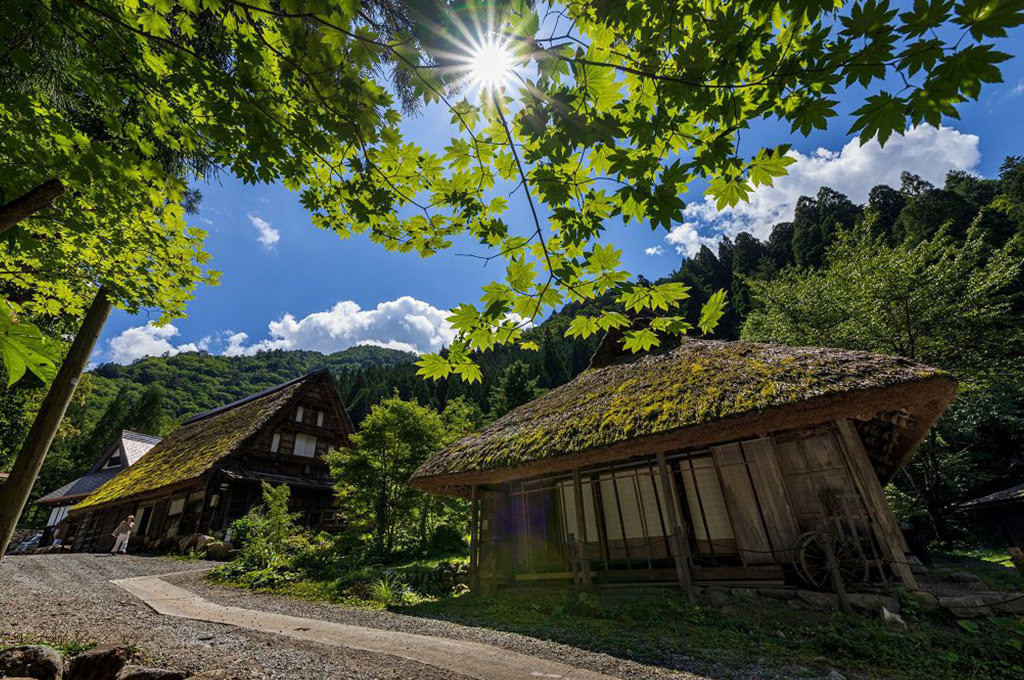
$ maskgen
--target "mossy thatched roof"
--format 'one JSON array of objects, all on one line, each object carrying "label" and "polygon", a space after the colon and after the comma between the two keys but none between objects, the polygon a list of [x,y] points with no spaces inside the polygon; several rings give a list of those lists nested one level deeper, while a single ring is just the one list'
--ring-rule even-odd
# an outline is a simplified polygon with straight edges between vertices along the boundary
[{"label": "mossy thatched roof", "polygon": [[[784,410],[805,413],[807,402],[935,381],[940,395],[933,399],[940,413],[950,399],[956,381],[941,371],[897,357],[834,349],[787,347],[753,343],[688,339],[671,351],[628,358],[583,372],[574,380],[509,413],[478,432],[465,437],[425,462],[411,478],[414,485],[437,492],[467,481],[478,484],[495,476],[478,474],[509,468],[538,468],[529,464],[616,446],[628,441],[698,427],[716,427],[704,439],[726,441],[733,437],[719,423],[752,415],[777,414]],[[908,406],[880,403],[878,407],[903,408]],[[774,430],[770,422],[762,424],[765,430]],[[927,426],[934,416],[929,412]]]},{"label": "mossy thatched roof", "polygon": [[134,464],[103,485],[72,509],[76,511],[121,500],[197,478],[223,459],[237,450],[302,390],[311,375],[272,388],[220,408],[193,417],[154,447]]}]

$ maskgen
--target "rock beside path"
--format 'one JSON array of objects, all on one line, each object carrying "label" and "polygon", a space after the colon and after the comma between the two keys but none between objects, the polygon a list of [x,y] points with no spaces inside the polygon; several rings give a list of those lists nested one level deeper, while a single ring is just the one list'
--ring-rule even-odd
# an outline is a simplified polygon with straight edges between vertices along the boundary
[{"label": "rock beside path", "polygon": [[132,652],[128,647],[122,646],[105,645],[88,650],[77,655],[70,660],[66,680],[113,680],[132,657]]},{"label": "rock beside path", "polygon": [[133,655],[130,647],[110,645],[95,647],[66,660],[57,649],[44,645],[26,645],[0,650],[0,677],[9,680],[247,680],[244,676],[223,671],[215,671],[192,676],[180,670],[129,665]]},{"label": "rock beside path", "polygon": [[66,663],[60,652],[51,647],[43,645],[25,645],[11,648],[0,651],[0,676],[20,676],[42,680],[63,680],[66,668]]},{"label": "rock beside path", "polygon": [[184,680],[188,674],[180,671],[162,668],[157,668],[132,665],[125,665],[117,675],[115,680]]}]

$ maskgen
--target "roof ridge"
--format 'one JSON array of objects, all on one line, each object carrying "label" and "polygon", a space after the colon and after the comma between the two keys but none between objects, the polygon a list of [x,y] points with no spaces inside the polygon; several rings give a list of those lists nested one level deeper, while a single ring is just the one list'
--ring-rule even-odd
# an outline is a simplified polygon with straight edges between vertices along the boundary
[{"label": "roof ridge", "polygon": [[277,385],[272,386],[234,401],[197,414],[183,421],[182,426],[191,424],[233,409],[256,400],[275,393],[281,390],[321,374],[329,373],[328,368],[322,368]]},{"label": "roof ridge", "polygon": [[139,440],[151,441],[153,443],[159,443],[162,439],[162,437],[127,429],[122,429],[120,436],[123,438],[127,436]]}]

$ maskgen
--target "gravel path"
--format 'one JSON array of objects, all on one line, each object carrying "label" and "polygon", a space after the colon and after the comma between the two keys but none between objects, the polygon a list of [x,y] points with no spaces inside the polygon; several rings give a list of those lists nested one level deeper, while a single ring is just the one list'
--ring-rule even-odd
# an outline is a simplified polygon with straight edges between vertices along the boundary
[{"label": "gravel path", "polygon": [[0,646],[33,639],[129,644],[142,649],[145,662],[194,672],[225,669],[252,680],[274,679],[317,680],[390,680],[395,679],[458,680],[462,678],[420,664],[388,656],[320,645],[223,625],[162,617],[109,581],[113,579],[205,568],[213,564],[159,558],[81,554],[53,555],[8,556],[0,564]]},{"label": "gravel path", "polygon": [[[128,644],[140,647],[146,662],[191,671],[226,669],[253,680],[267,678],[323,680],[329,678],[361,680],[422,679],[463,680],[461,676],[395,657],[323,645],[222,625],[160,616],[109,581],[115,579],[207,569],[212,563],[146,557],[79,554],[53,555],[9,556],[0,565],[0,645],[33,639]],[[207,585],[198,571],[168,577],[167,581],[185,587],[212,602],[365,626],[476,641],[577,666],[629,680],[652,679],[703,680],[697,675],[643,665],[525,636],[392,613],[321,604]]]}]

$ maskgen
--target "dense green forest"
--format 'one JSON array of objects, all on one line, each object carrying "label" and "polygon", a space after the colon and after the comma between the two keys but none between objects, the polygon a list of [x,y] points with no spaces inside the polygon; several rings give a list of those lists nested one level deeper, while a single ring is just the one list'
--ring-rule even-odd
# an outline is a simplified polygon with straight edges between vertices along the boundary
[{"label": "dense green forest", "polygon": [[[955,508],[962,501],[1024,478],[1024,348],[1021,319],[1024,309],[1024,158],[1008,158],[996,180],[952,171],[941,188],[905,172],[901,187],[875,186],[864,206],[827,187],[798,200],[792,221],[774,225],[764,242],[745,232],[719,242],[716,253],[706,246],[668,278],[692,287],[687,316],[696,317],[702,301],[721,288],[729,292],[730,305],[715,334],[722,338],[837,346],[898,354],[952,371],[961,381],[960,396],[890,491],[900,514],[946,541],[970,539],[971,531]],[[570,339],[563,336],[572,317],[588,309],[570,305],[528,332],[540,349],[500,348],[479,357],[484,381],[472,384],[456,379],[429,381],[417,376],[413,354],[364,345],[329,355],[306,351],[274,351],[228,358],[200,352],[142,359],[128,366],[104,364],[90,372],[36,488],[36,495],[69,479],[86,467],[121,427],[166,435],[184,417],[323,367],[330,368],[355,423],[360,424],[374,405],[393,395],[440,410],[459,396],[486,422],[585,370],[598,339]],[[24,432],[41,389],[26,381],[0,398],[0,469]]]}]

